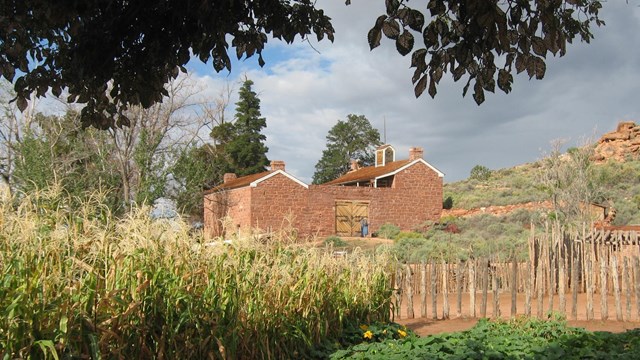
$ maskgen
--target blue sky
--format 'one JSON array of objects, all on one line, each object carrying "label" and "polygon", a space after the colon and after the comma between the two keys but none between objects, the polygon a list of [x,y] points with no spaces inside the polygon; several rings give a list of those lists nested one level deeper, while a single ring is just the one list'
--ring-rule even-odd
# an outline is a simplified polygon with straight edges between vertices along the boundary
[{"label": "blue sky", "polygon": [[[410,58],[397,55],[394,44],[384,40],[380,48],[370,51],[365,36],[377,17],[384,12],[384,1],[354,0],[352,6],[345,6],[343,1],[318,0],[317,5],[333,18],[336,42],[310,40],[313,47],[299,40],[291,45],[271,39],[262,55],[267,63],[263,69],[257,65],[257,57],[233,62],[232,72],[215,73],[210,65],[192,61],[188,68],[206,87],[206,93],[215,96],[226,80],[237,88],[244,74],[254,81],[254,89],[260,96],[263,116],[267,119],[266,134],[269,159],[286,161],[287,172],[308,183],[326,144],[325,136],[334,123],[350,114],[365,115],[381,133],[385,121],[387,141],[396,148],[399,159],[406,158],[410,147],[421,146],[425,151],[425,160],[445,173],[445,183],[467,178],[470,170],[475,164],[499,169],[537,160],[550,150],[552,140],[563,139],[572,147],[587,138],[596,138],[613,129],[620,120],[640,121],[640,8],[635,1],[606,1],[600,15],[608,25],[594,30],[595,38],[590,45],[576,42],[568,47],[567,56],[548,59],[546,77],[541,81],[529,80],[526,74],[517,75],[511,93],[487,94],[485,103],[478,107],[471,96],[462,97],[463,83],[455,83],[448,78],[442,80],[434,100],[427,95],[415,100],[411,81]],[[234,109],[232,105],[226,118],[232,117]]]}]

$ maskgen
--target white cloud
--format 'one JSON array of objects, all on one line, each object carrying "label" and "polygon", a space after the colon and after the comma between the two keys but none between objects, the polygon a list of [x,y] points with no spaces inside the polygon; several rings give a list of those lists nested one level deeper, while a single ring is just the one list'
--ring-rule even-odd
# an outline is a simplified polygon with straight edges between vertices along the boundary
[{"label": "white cloud", "polygon": [[554,138],[569,138],[573,143],[595,131],[599,134],[612,130],[619,120],[638,120],[640,112],[637,106],[640,78],[640,10],[635,4],[618,1],[605,2],[602,15],[608,26],[594,30],[595,38],[589,45],[576,42],[569,46],[565,58],[548,58],[545,80],[531,80],[524,74],[517,75],[512,94],[486,94],[485,104],[477,106],[470,95],[461,97],[463,84],[443,79],[434,100],[426,94],[418,99],[414,98],[408,59],[397,54],[393,42],[383,40],[381,47],[370,52],[366,39],[367,32],[379,14],[384,13],[384,1],[355,0],[348,8],[342,1],[317,1],[332,19],[337,33],[335,44],[325,41],[313,44],[318,53],[306,43],[286,45],[272,41],[266,46],[274,52],[267,54],[267,69],[256,69],[257,58],[251,58],[238,64],[231,73],[211,74],[207,81],[213,95],[224,80],[238,81],[245,72],[255,83],[254,89],[260,96],[263,116],[267,117],[267,142],[269,159],[285,160],[288,171],[303,181],[310,182],[315,164],[321,156],[327,132],[336,122],[351,113],[364,115],[382,132],[385,118],[387,140],[399,150],[399,158],[405,157],[410,146],[424,146],[426,160],[446,174],[445,181],[454,181],[467,177],[471,168],[478,163],[493,169],[507,167],[539,159]]}]

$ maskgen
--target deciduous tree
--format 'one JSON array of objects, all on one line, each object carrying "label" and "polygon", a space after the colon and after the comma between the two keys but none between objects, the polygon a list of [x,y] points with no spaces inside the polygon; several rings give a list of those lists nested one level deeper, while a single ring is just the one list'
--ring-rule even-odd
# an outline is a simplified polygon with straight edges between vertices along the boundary
[{"label": "deciduous tree", "polygon": [[425,9],[416,9],[409,6],[409,0],[385,0],[386,12],[378,17],[368,34],[368,40],[371,50],[379,46],[383,35],[394,41],[397,51],[403,56],[411,54],[411,67],[416,69],[412,78],[415,96],[419,97],[426,89],[432,98],[437,94],[437,86],[445,73],[449,72],[455,81],[463,79],[467,82],[463,89],[463,97],[472,86],[474,99],[478,105],[485,101],[485,91],[494,92],[496,86],[505,93],[510,93],[513,82],[513,73],[527,72],[529,78],[543,79],[546,71],[546,56],[551,55],[565,56],[567,45],[577,37],[586,42],[593,38],[591,30],[593,24],[599,26],[605,23],[598,17],[602,0],[429,0]]},{"label": "deciduous tree", "polygon": [[[325,37],[333,41],[334,30],[329,19],[313,0],[217,1],[210,2],[100,0],[72,1],[30,0],[1,0],[0,12],[3,25],[0,29],[0,75],[14,83],[18,108],[24,109],[31,94],[43,97],[49,90],[57,97],[66,89],[69,101],[85,104],[81,114],[82,123],[104,129],[128,125],[130,120],[123,111],[131,105],[149,107],[167,95],[165,85],[176,78],[193,56],[205,62],[210,61],[216,71],[230,68],[229,47],[234,48],[237,58],[258,55],[258,63],[263,66],[262,52],[269,36],[291,43],[297,36],[306,37],[314,33],[319,41]],[[605,24],[598,16],[603,0],[429,0],[424,8],[411,8],[408,0],[385,0],[386,12],[378,17],[367,36],[371,49],[380,46],[382,35],[394,41],[397,50],[402,56],[411,54],[411,65],[415,70],[412,80],[416,97],[427,91],[433,98],[444,73],[450,73],[455,82],[464,78],[463,96],[472,87],[474,100],[479,104],[485,100],[485,91],[494,92],[496,87],[507,93],[511,91],[514,73],[526,72],[530,78],[541,79],[545,76],[547,55],[565,55],[568,44],[577,38],[589,42],[592,37],[592,26]]]},{"label": "deciduous tree", "polygon": [[368,119],[363,115],[357,115],[349,114],[346,121],[340,120],[329,132],[327,136],[327,148],[323,151],[322,156],[315,167],[316,170],[313,176],[313,184],[319,184],[324,183],[335,179],[344,174],[350,169],[350,164],[351,160],[357,160],[361,166],[368,166],[374,163],[375,148],[381,144],[379,131],[372,127]]}]

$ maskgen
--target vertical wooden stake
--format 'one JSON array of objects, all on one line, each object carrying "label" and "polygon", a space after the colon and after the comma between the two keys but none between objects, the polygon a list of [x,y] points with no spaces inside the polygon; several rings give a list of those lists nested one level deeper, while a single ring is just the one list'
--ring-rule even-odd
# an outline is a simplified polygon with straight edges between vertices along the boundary
[{"label": "vertical wooden stake", "polygon": [[405,281],[406,285],[407,303],[407,318],[411,319],[415,318],[414,312],[413,299],[414,292],[413,289],[413,274],[411,267],[407,263],[406,268],[406,277]]},{"label": "vertical wooden stake", "polygon": [[531,301],[532,287],[533,279],[535,275],[533,269],[533,265],[531,261],[528,261],[526,265],[527,267],[527,275],[525,285],[525,316],[530,317],[531,315]]},{"label": "vertical wooden stake", "polygon": [[[541,262],[539,260],[536,279],[537,295],[537,315],[539,319],[543,319],[544,308],[543,310],[544,303],[543,305],[544,297],[543,299],[544,293],[544,257]],[[543,253],[541,250],[541,254]]]},{"label": "vertical wooden stake", "polygon": [[443,306],[443,319],[449,319],[449,305],[448,296],[449,292],[448,285],[448,277],[449,273],[448,264],[443,259],[442,264],[442,284]]},{"label": "vertical wooden stake", "polygon": [[482,292],[481,305],[480,314],[481,318],[486,318],[487,303],[488,283],[488,271],[489,261],[485,259],[481,260],[482,272]]},{"label": "vertical wooden stake", "polygon": [[634,275],[634,282],[636,301],[637,319],[640,320],[640,257],[635,256],[637,257],[634,257],[633,267]]},{"label": "vertical wooden stake", "polygon": [[586,317],[588,321],[594,319],[594,305],[593,301],[594,291],[594,276],[593,271],[595,271],[591,258],[586,258],[586,276],[587,298],[587,312]]},{"label": "vertical wooden stake", "polygon": [[580,285],[578,282],[578,268],[576,263],[579,256],[574,253],[572,257],[571,268],[571,287],[572,297],[571,316],[573,320],[577,320],[577,310],[578,288]]},{"label": "vertical wooden stake", "polygon": [[476,283],[475,268],[476,260],[472,258],[469,262],[469,295],[470,297],[469,301],[470,305],[469,312],[470,317],[475,318],[476,316]]},{"label": "vertical wooden stake", "polygon": [[401,312],[402,294],[402,290],[403,280],[402,271],[400,267],[398,267],[395,277],[396,289],[395,297],[396,299],[396,306],[395,308],[396,316],[399,320],[401,317]]},{"label": "vertical wooden stake", "polygon": [[607,262],[603,255],[600,260],[600,265],[601,269],[600,273],[601,287],[600,285],[601,295],[601,320],[608,320],[608,306],[607,277]]},{"label": "vertical wooden stake", "polygon": [[518,277],[518,264],[517,260],[515,256],[513,256],[512,261],[512,268],[511,299],[511,317],[515,317],[517,314],[517,295],[518,285],[517,281]]},{"label": "vertical wooden stake", "polygon": [[426,287],[427,279],[427,274],[426,276],[427,271],[426,267],[427,267],[426,263],[423,261],[421,264],[421,272],[420,270],[421,276],[420,290],[421,296],[421,317],[424,318],[426,317],[427,309],[427,295],[426,297],[427,289],[427,285]]},{"label": "vertical wooden stake", "polygon": [[436,320],[437,318],[437,283],[436,264],[434,260],[432,260],[431,265],[431,288],[432,310],[432,319]]},{"label": "vertical wooden stake", "polygon": [[500,307],[499,292],[498,271],[497,266],[494,266],[491,270],[492,285],[493,295],[493,318],[496,319],[500,317]]},{"label": "vertical wooden stake", "polygon": [[623,265],[623,279],[625,291],[626,318],[627,322],[631,320],[631,309],[632,311],[631,302],[631,283],[629,269],[629,265],[628,258],[624,256]]},{"label": "vertical wooden stake", "polygon": [[462,296],[464,280],[465,268],[463,261],[459,261],[456,268],[457,295],[456,314],[458,318],[462,316]]},{"label": "vertical wooden stake", "polygon": [[617,258],[614,254],[611,258],[611,266],[613,285],[614,296],[616,316],[616,321],[622,321],[623,319],[622,313],[621,298],[619,282],[618,273]]}]

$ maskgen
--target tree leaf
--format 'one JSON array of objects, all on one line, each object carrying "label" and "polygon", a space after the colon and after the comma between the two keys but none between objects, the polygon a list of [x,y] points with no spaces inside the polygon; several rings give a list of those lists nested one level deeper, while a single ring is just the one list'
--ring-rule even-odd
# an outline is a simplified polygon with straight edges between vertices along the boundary
[{"label": "tree leaf", "polygon": [[412,9],[410,11],[410,17],[414,19],[409,23],[408,24],[411,29],[415,31],[421,31],[424,26],[425,20],[424,15],[419,11]]},{"label": "tree leaf", "polygon": [[546,72],[546,65],[543,59],[541,58],[534,58],[535,70],[535,75],[537,80],[543,79]]},{"label": "tree leaf", "polygon": [[25,97],[21,96],[17,96],[16,100],[16,104],[18,108],[20,111],[24,111],[27,108],[28,104],[28,103]]},{"label": "tree leaf", "polygon": [[476,79],[476,83],[474,87],[474,92],[473,97],[478,106],[479,105],[482,104],[485,100],[484,92],[483,88],[482,83],[480,79]]},{"label": "tree leaf", "polygon": [[547,52],[547,46],[544,40],[543,39],[536,36],[535,35],[532,39],[532,48],[535,54],[539,55],[540,56],[545,57]]},{"label": "tree leaf", "polygon": [[498,86],[503,92],[508,93],[511,91],[511,85],[513,81],[513,77],[512,77],[511,73],[503,69],[498,70]]},{"label": "tree leaf", "polygon": [[383,23],[382,30],[385,36],[390,39],[396,40],[400,34],[400,26],[398,22],[394,19],[389,18],[391,19],[389,19]]},{"label": "tree leaf", "polygon": [[518,53],[516,57],[516,59],[515,64],[517,73],[520,73],[526,70],[527,64],[527,58],[526,54]]},{"label": "tree leaf", "polygon": [[415,67],[422,70],[426,69],[426,62],[425,57],[427,52],[426,49],[422,48],[413,52],[412,56],[411,65],[410,67]]},{"label": "tree leaf", "polygon": [[419,80],[414,89],[414,93],[416,98],[420,97],[426,88],[428,81],[428,75],[424,73],[424,76]]},{"label": "tree leaf", "polygon": [[432,77],[429,84],[429,91],[428,89],[429,95],[433,98],[434,98],[437,92],[436,86],[436,82],[434,78]]},{"label": "tree leaf", "polygon": [[370,50],[372,50],[380,45],[381,38],[382,34],[381,29],[377,27],[373,27],[368,33],[367,37],[370,48]]},{"label": "tree leaf", "polygon": [[414,39],[413,35],[409,32],[408,31],[404,31],[398,38],[396,41],[396,48],[399,53],[404,56],[408,54],[412,49],[414,45]]},{"label": "tree leaf", "polygon": [[398,9],[400,5],[400,4],[399,0],[385,0],[386,10],[387,14],[390,16],[394,15]]}]

